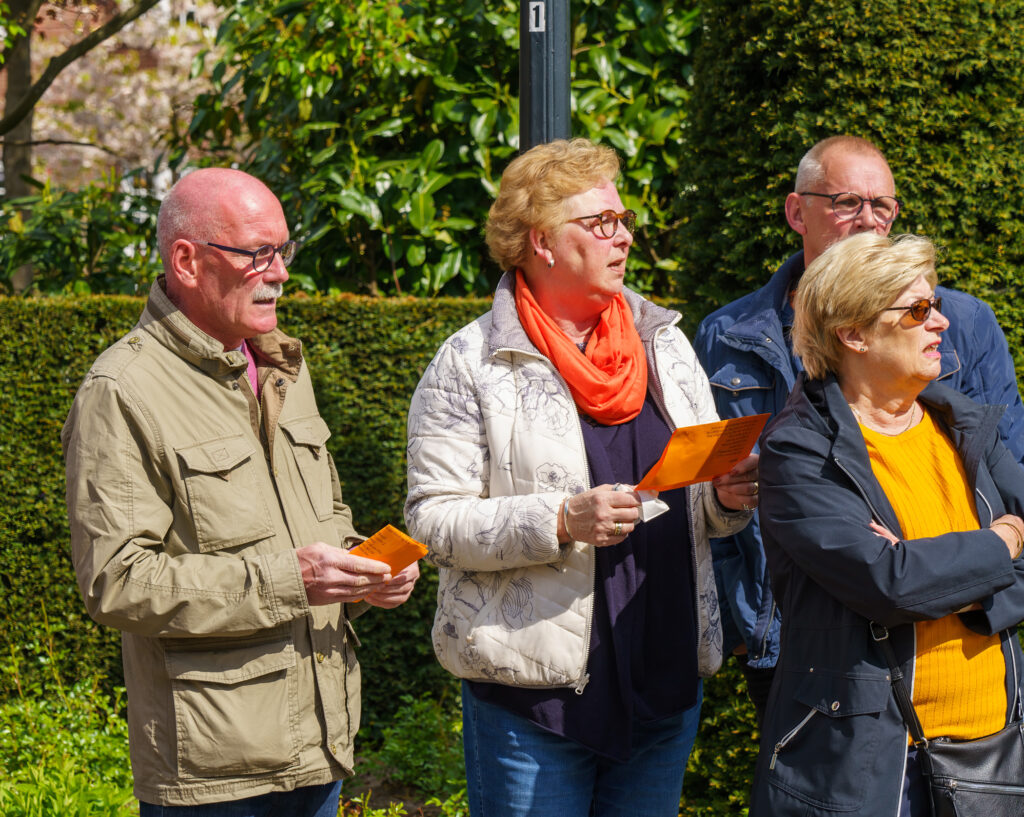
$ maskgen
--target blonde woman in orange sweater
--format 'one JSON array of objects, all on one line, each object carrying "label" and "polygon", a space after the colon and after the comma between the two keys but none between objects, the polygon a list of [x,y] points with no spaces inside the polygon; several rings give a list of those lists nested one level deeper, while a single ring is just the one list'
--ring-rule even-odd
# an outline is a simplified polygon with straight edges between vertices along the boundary
[{"label": "blonde woman in orange sweater", "polygon": [[971,740],[987,736],[1020,719],[1023,660],[1014,629],[1024,617],[1024,472],[998,439],[997,426],[1003,406],[981,406],[934,381],[941,369],[942,334],[949,325],[936,296],[935,250],[930,241],[919,236],[882,237],[869,232],[835,244],[807,268],[794,297],[793,345],[805,368],[785,408],[764,433],[761,461],[761,514],[766,552],[783,619],[781,659],[768,705],[750,814],[755,817],[841,813],[847,817],[917,817],[931,814],[929,795],[891,686],[889,664],[869,628],[870,621],[887,628],[926,737]]}]

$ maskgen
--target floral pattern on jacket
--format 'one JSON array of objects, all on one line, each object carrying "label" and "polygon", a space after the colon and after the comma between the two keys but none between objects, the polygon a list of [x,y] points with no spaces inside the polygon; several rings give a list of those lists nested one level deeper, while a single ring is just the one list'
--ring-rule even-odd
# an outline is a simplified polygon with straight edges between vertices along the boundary
[{"label": "floral pattern on jacket", "polygon": [[[590,488],[586,453],[577,410],[564,379],[530,341],[516,317],[512,277],[506,274],[499,285],[491,311],[450,337],[441,347],[418,385],[409,414],[407,523],[411,534],[427,544],[430,558],[440,569],[437,610],[432,637],[439,663],[458,677],[531,687],[581,686],[585,684],[595,568],[594,549],[590,544],[557,542],[557,516],[564,498]],[[717,420],[707,380],[684,335],[674,325],[680,317],[626,290],[625,294],[647,354],[652,394],[676,427]],[[735,531],[747,523],[750,514],[722,509],[706,482],[689,489],[699,633],[698,658],[701,676],[713,674],[721,664],[721,629],[708,538]]]}]

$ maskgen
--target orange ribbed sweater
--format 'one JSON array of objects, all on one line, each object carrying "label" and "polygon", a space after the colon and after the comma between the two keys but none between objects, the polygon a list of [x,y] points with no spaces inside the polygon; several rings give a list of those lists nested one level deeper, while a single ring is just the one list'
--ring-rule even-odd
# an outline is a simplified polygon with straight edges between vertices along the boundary
[{"label": "orange ribbed sweater", "polygon": [[[1005,666],[998,636],[982,636],[965,627],[956,613],[939,619],[916,623],[916,664],[914,676],[913,701],[927,738],[945,736],[960,739],[971,739],[993,734],[1005,725],[1006,698],[1004,686]],[[874,473],[894,509],[906,540],[931,537],[954,531],[976,530],[980,527],[973,497],[959,456],[951,441],[927,413],[917,426],[896,436],[886,436],[861,425]]]}]

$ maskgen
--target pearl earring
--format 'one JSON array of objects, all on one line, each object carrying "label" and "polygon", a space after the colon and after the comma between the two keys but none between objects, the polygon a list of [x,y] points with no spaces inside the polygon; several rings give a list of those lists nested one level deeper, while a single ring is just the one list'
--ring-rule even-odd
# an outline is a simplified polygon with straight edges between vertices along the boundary
[{"label": "pearl earring", "polygon": [[554,267],[555,265],[555,261],[553,257],[554,256],[550,256],[547,263],[547,267],[550,269]]}]

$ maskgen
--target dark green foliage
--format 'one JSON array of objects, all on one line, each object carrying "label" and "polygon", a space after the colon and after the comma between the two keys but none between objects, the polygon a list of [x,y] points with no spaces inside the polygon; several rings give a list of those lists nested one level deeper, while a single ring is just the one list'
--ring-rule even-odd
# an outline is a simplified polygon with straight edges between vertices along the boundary
[{"label": "dark green foliage", "polygon": [[[294,267],[294,280],[308,289],[397,294],[490,294],[501,271],[487,258],[482,229],[502,171],[518,149],[518,52],[519,2],[471,0],[462,3],[398,2],[353,3],[346,0],[259,0],[231,7],[217,38],[224,54],[195,67],[212,78],[213,90],[196,98],[194,118],[181,146],[211,150],[216,164],[234,161],[265,181],[282,199],[294,234],[307,242]],[[620,186],[626,204],[642,214],[633,271],[642,288],[664,287],[677,262],[678,181],[676,173],[691,72],[690,41],[696,26],[696,12],[645,0],[587,0],[572,4],[574,132],[615,146],[623,156],[626,173]]]},{"label": "dark green foliage", "polygon": [[701,724],[694,750],[691,754],[684,783],[684,805],[679,814],[706,817],[745,814],[756,760],[760,735],[753,706],[747,696],[745,682],[735,660],[727,659],[718,674],[704,681],[704,701],[701,713]]},{"label": "dark green foliage", "polygon": [[131,176],[124,179],[103,179],[75,191],[52,188],[49,184],[41,185],[37,193],[26,198],[3,202],[0,206],[0,293],[11,294],[12,276],[22,265],[31,264],[33,268],[32,291],[52,293],[105,293],[134,294],[147,291],[148,284],[160,271],[155,242],[158,201],[145,191],[127,191]]},{"label": "dark green foliage", "polygon": [[[466,781],[462,742],[461,696],[458,682],[453,679],[437,694],[416,696],[409,694],[401,696],[401,705],[383,731],[379,746],[366,757],[358,770],[358,775],[367,775],[417,790],[427,795],[444,799],[455,795],[466,787]],[[358,777],[347,787],[348,791],[358,791],[366,786]]]},{"label": "dark green foliage", "polygon": [[1005,328],[1019,368],[1024,367],[1024,329],[1013,313],[1021,289],[1017,271],[1024,262],[1024,188],[1016,181],[1024,161],[1024,109],[1017,99],[1024,80],[1024,1],[934,0],[916,5],[887,0],[836,3],[825,0],[709,0],[703,4],[703,39],[695,54],[695,83],[689,114],[691,145],[682,163],[688,217],[681,227],[684,261],[677,290],[721,304],[764,283],[770,272],[800,244],[785,222],[781,203],[793,184],[798,160],[815,141],[840,132],[870,138],[888,156],[905,208],[893,231],[924,233],[948,249],[938,265],[940,281],[988,300]]},{"label": "dark green foliage", "polygon": [[[120,684],[121,673],[117,633],[94,624],[83,611],[70,562],[59,433],[79,383],[98,353],[132,327],[144,304],[139,298],[100,298],[28,300],[0,299],[0,372],[6,384],[0,394],[0,487],[6,500],[0,513],[0,621],[0,654],[12,654],[11,667],[0,680],[0,696],[9,695],[19,682],[48,689],[56,674],[69,679],[101,674]],[[387,301],[343,296],[329,299],[293,298],[281,306],[281,328],[303,339],[322,413],[333,433],[329,443],[359,530],[370,534],[389,522],[401,525],[405,490],[405,420],[411,392],[442,338],[490,308],[483,300]],[[364,724],[372,737],[407,690],[431,691],[447,677],[434,661],[429,636],[435,602],[436,574],[428,568],[412,600],[395,611],[370,611],[355,623],[364,645],[359,654],[364,668]],[[55,645],[51,658],[39,651],[45,603]]]}]

